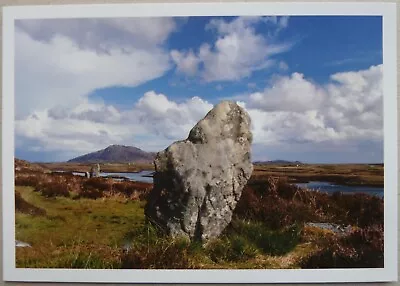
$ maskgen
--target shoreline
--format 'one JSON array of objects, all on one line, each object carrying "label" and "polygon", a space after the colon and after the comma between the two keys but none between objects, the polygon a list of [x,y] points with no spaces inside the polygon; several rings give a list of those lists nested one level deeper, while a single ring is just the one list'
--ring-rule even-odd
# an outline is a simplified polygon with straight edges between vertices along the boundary
[{"label": "shoreline", "polygon": [[[325,175],[321,176],[317,175],[315,176],[306,176],[308,177],[291,175],[291,176],[274,174],[270,176],[282,178],[286,178],[290,184],[297,184],[315,182],[326,182],[336,186],[357,187],[376,188],[380,188],[384,189],[384,184],[378,183],[371,183],[360,181],[356,182],[356,181],[351,182],[347,181],[345,176],[334,176],[337,178],[328,178],[330,177]],[[133,180],[129,178],[121,176],[113,176],[113,174],[138,174],[142,172],[150,172],[153,174],[146,174],[140,177],[153,178],[155,171],[153,170],[143,170],[139,171],[119,172],[109,172],[103,171],[99,173],[108,174],[105,176],[99,176],[106,178],[120,179]],[[78,173],[86,173],[81,171],[73,171],[55,170],[51,173],[69,174]],[[254,175],[253,180],[263,180],[268,179],[269,175],[259,175]]]}]

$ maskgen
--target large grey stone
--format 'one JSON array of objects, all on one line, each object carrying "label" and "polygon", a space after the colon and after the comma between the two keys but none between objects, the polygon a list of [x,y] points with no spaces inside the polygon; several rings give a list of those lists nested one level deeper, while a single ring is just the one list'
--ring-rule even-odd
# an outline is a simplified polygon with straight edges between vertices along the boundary
[{"label": "large grey stone", "polygon": [[187,139],[175,142],[163,151],[158,153],[155,160],[154,188],[151,192],[145,209],[145,213],[148,219],[168,232],[172,236],[185,236],[191,239],[206,241],[219,235],[230,222],[237,203],[241,196],[241,192],[251,175],[253,168],[250,151],[252,139],[250,128],[250,118],[245,110],[233,102],[223,101],[217,105],[201,120],[192,128]]}]

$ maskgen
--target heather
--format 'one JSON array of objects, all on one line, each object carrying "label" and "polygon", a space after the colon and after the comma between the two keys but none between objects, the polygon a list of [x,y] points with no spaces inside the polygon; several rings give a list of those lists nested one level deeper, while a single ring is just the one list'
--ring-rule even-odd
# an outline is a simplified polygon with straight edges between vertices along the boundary
[{"label": "heather", "polygon": [[[156,225],[149,223],[144,214],[144,207],[152,184],[128,181],[118,181],[108,178],[87,178],[65,174],[54,174],[38,171],[33,172],[17,172],[16,177],[16,239],[30,243],[31,247],[16,249],[17,267],[74,268],[201,269],[282,268],[312,268],[383,267],[383,199],[363,194],[349,194],[336,193],[332,195],[299,188],[291,184],[284,178],[267,176],[263,177],[253,176],[245,187],[240,200],[234,212],[232,221],[219,237],[210,241],[205,245],[182,238],[172,239]],[[310,226],[309,222],[350,226],[348,233],[338,233]]]}]

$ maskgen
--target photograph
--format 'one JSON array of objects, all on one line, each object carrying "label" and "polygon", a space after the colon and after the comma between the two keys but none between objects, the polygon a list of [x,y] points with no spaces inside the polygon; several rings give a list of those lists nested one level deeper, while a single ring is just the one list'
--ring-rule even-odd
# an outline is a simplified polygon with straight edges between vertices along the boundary
[{"label": "photograph", "polygon": [[[385,280],[390,252],[397,251],[396,240],[388,242],[388,232],[397,233],[397,171],[396,154],[388,151],[397,143],[396,122],[389,121],[397,114],[387,103],[396,103],[396,81],[388,83],[383,15],[267,13],[211,13],[204,15],[185,13],[109,15],[45,16],[43,11],[37,15],[25,12],[15,18],[9,33],[13,39],[11,89],[10,110],[3,113],[3,123],[10,116],[12,139],[3,164],[12,160],[13,166],[8,165],[12,189],[7,189],[8,204],[12,204],[12,220],[6,220],[14,227],[6,255],[12,252],[13,270],[142,270],[234,270],[265,270],[265,280],[269,270],[301,271],[356,270],[372,271],[379,280]],[[47,280],[44,271],[39,281]],[[386,130],[394,130],[390,138]]]}]

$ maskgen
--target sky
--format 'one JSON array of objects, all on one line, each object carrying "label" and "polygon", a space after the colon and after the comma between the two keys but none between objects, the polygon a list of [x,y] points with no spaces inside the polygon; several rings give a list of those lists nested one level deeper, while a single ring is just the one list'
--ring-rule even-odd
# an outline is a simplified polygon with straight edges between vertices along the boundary
[{"label": "sky", "polygon": [[63,161],[116,144],[135,146],[151,152],[161,151],[175,141],[187,138],[189,131],[214,105],[223,100],[235,101],[247,111],[251,118],[253,136],[252,161],[275,160],[297,160],[308,163],[370,163],[383,162],[382,18],[373,16],[261,16],[257,17],[197,17],[50,19],[16,20],[15,28],[15,157],[31,161]]}]

